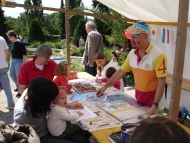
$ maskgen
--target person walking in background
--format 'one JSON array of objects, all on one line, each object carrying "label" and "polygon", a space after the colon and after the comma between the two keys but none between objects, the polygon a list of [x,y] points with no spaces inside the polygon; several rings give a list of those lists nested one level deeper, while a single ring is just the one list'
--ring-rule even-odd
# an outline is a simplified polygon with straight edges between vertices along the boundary
[{"label": "person walking in background", "polygon": [[10,86],[10,83],[7,72],[8,70],[8,64],[6,63],[6,59],[9,53],[9,49],[6,42],[4,38],[0,36],[0,81],[4,90],[5,94],[7,98],[7,106],[6,104],[5,108],[13,110],[15,105],[12,94]]},{"label": "person walking in background", "polygon": [[21,42],[17,39],[17,34],[12,30],[11,30],[7,32],[8,39],[12,42],[11,45],[11,53],[10,70],[10,76],[14,82],[16,86],[16,89],[13,91],[17,92],[19,90],[18,77],[19,72],[22,64],[25,63],[26,59],[26,49],[23,43]]},{"label": "person walking in background", "polygon": [[50,80],[53,80],[56,66],[57,66],[56,62],[55,62],[52,60],[50,60],[50,56],[51,57],[53,53],[51,47],[50,47],[47,45],[43,44],[38,47],[36,51],[36,56],[31,60],[25,63],[21,68],[18,76],[19,90],[19,95],[18,95],[19,97],[28,86],[29,82],[33,79],[39,76],[45,77],[46,78]]},{"label": "person walking in background", "polygon": [[23,42],[25,46],[28,45],[28,39],[25,37],[24,36]]},{"label": "person walking in background", "polygon": [[115,51],[112,51],[111,53],[112,61],[114,62],[118,62],[118,57]]},{"label": "person walking in background", "polygon": [[95,56],[98,52],[103,53],[103,38],[101,34],[97,31],[95,30],[95,26],[94,22],[90,21],[88,21],[85,26],[86,26],[86,30],[88,34],[87,37],[85,45],[85,49],[82,60],[82,65],[85,65],[85,71],[90,74],[94,76],[96,76],[97,72],[96,70],[97,66],[95,62],[94,63],[94,58]]},{"label": "person walking in background", "polygon": [[134,76],[135,84],[135,96],[138,103],[145,106],[149,106],[150,107],[149,114],[152,115],[156,113],[157,108],[161,109],[161,110],[165,108],[165,98],[163,95],[165,87],[166,82],[167,70],[167,59],[163,51],[150,43],[149,41],[149,37],[148,37],[150,30],[149,31],[149,26],[145,23],[141,21],[134,23],[131,28],[127,31],[131,34],[131,42],[134,48],[136,49],[132,49],[129,53],[125,61],[121,67],[101,89],[97,92],[97,96],[102,96],[103,92],[111,85],[123,77],[128,72],[132,71]]},{"label": "person walking in background", "polygon": [[81,36],[79,40],[79,47],[86,45],[85,44],[85,42],[82,36]]}]

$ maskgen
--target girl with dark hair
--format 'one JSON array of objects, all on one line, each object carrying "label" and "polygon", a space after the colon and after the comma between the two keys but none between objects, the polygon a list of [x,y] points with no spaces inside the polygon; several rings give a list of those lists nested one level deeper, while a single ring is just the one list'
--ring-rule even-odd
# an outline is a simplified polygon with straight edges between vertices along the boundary
[{"label": "girl with dark hair", "polygon": [[11,53],[10,70],[10,76],[14,82],[16,86],[16,89],[13,91],[17,92],[19,90],[19,86],[18,81],[17,82],[19,72],[22,64],[25,63],[26,59],[26,50],[25,46],[22,42],[21,43],[17,37],[17,34],[12,30],[11,30],[7,32],[7,35],[8,39],[12,42],[11,45]]},{"label": "girl with dark hair", "polygon": [[[97,76],[95,77],[102,78],[106,78],[106,72],[109,67],[113,67],[117,70],[121,68],[120,67],[117,62],[114,62],[107,59],[105,55],[101,53],[97,53],[95,57],[95,61],[97,65]],[[119,81],[121,82],[120,89],[122,91],[124,91],[123,79],[121,78]]]},{"label": "girl with dark hair", "polygon": [[[76,133],[67,139],[62,139],[51,136],[48,132],[47,125],[47,118],[46,120],[47,113],[49,113],[51,109],[50,107],[51,103],[57,96],[59,92],[57,85],[53,82],[52,81],[42,77],[40,77],[33,79],[29,84],[28,89],[26,89],[23,93],[21,97],[16,104],[14,110],[14,124],[17,125],[22,125],[27,124],[33,127],[40,139],[41,143],[89,143],[89,141],[87,137],[81,134]],[[78,103],[74,102],[76,103],[68,103],[67,106],[69,108],[76,109],[83,108],[82,104]]]}]

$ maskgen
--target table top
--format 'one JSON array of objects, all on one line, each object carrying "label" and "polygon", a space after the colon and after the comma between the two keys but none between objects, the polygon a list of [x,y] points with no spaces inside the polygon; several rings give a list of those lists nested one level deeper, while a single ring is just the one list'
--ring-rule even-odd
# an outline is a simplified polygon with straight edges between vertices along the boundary
[{"label": "table top", "polygon": [[[80,123],[90,129],[87,129],[92,133],[92,134],[98,143],[110,143],[109,138],[108,140],[108,136],[112,133],[120,131],[122,123],[114,126],[113,127],[109,127],[105,129],[101,128],[93,129],[90,130],[91,127],[90,122],[83,121]],[[77,75],[80,81],[80,79],[82,79],[88,81],[93,82],[94,77],[91,75],[85,72],[80,72],[78,73],[77,74]],[[87,106],[90,107],[89,110],[90,108],[93,112],[98,111],[105,112],[93,104],[88,102],[82,102],[82,104]],[[103,117],[97,117],[95,118],[105,119],[106,122],[107,122],[106,120],[109,120],[113,118],[114,117],[110,117],[107,113],[106,115],[105,113],[106,117],[103,115],[99,115]],[[180,126],[190,134],[190,129],[183,125],[179,123],[178,123]],[[97,124],[99,123],[96,123],[96,120],[94,120],[96,125]],[[93,125],[93,119],[91,119],[92,123]],[[118,122],[118,120],[115,120],[115,122]],[[134,119],[133,122],[135,121]],[[130,120],[129,121],[130,123]]]}]

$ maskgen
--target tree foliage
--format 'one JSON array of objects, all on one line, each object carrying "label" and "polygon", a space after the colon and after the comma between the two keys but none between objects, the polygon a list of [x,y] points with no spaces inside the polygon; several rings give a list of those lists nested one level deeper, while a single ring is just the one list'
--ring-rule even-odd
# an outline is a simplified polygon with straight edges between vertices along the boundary
[{"label": "tree foliage", "polygon": [[[66,35],[64,34],[66,33],[65,26],[65,13],[61,13],[60,11],[59,16],[59,21],[60,35],[60,39],[65,39]],[[61,7],[59,8],[64,9],[65,7],[64,2],[65,1],[61,0]]]},{"label": "tree foliage", "polygon": [[[33,9],[29,9],[25,8],[25,13],[24,11],[27,26],[29,26],[31,21],[32,21],[32,20],[37,18],[40,23],[43,23],[43,10]],[[42,6],[42,0],[25,0],[24,3],[24,4],[38,6]]]},{"label": "tree foliage", "polygon": [[[104,43],[106,46],[110,46],[110,44],[108,40],[106,40],[105,35],[111,35],[111,30],[108,25],[99,19],[98,18],[94,18],[94,23],[95,21],[97,31],[98,31],[102,34]],[[109,8],[96,0],[92,0],[92,5],[95,11],[99,11],[97,12],[101,14],[106,14],[111,12]]]},{"label": "tree foliage", "polygon": [[47,32],[45,33],[50,35],[50,41],[53,41],[53,36],[54,34],[58,34],[58,30],[57,19],[53,17],[56,17],[57,15],[57,13],[52,13],[51,15],[47,14],[44,14],[44,18],[43,31],[45,31]]},{"label": "tree foliage", "polygon": [[71,41],[74,45],[79,46],[79,40],[81,36],[85,39],[84,40],[86,39],[87,35],[85,28],[85,23],[87,22],[83,19],[80,19],[80,20],[76,28],[75,27],[74,35],[72,41]]},{"label": "tree foliage", "polygon": [[[80,19],[84,19],[84,16],[78,15],[74,15],[72,16],[71,16],[69,20],[70,26],[70,36],[72,37],[74,34],[75,29],[77,26]],[[69,9],[73,9],[78,7],[83,6],[83,4],[82,0],[69,0]]]},{"label": "tree foliage", "polygon": [[28,37],[29,42],[37,41],[44,42],[46,41],[44,34],[40,25],[37,19],[33,19],[35,20],[32,20],[29,30]]},{"label": "tree foliage", "polygon": [[3,12],[1,5],[0,7],[0,36],[4,37],[7,42],[8,40],[8,39],[6,35],[7,30],[8,31],[5,17],[4,16],[4,10]]}]

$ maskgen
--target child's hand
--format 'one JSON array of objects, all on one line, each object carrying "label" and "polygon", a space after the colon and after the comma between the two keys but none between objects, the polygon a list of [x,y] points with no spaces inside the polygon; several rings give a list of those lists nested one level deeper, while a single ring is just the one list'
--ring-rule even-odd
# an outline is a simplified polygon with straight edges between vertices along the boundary
[{"label": "child's hand", "polygon": [[96,79],[96,82],[100,84],[101,83],[103,82],[99,79]]},{"label": "child's hand", "polygon": [[78,111],[77,110],[77,114],[80,116],[84,115],[83,114],[82,112]]}]

